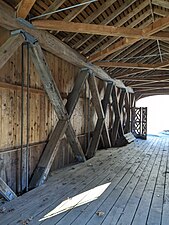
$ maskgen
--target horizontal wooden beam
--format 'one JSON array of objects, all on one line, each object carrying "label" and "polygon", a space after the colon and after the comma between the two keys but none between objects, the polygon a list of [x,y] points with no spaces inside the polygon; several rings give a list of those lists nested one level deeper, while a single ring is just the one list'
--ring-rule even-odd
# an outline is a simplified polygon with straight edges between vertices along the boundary
[{"label": "horizontal wooden beam", "polygon": [[94,62],[98,60],[102,59],[111,54],[125,48],[126,47],[135,43],[140,39],[128,38],[124,38],[122,39],[109,47],[94,54],[89,57],[88,58],[89,61]]},{"label": "horizontal wooden beam", "polygon": [[36,27],[36,28],[46,30],[51,30],[60,31],[80,33],[91,34],[97,35],[114,36],[130,37],[135,38],[140,38],[142,35],[142,30],[137,28],[117,27],[105,25],[92,24],[82,23],[67,22],[63,21],[51,20],[36,20],[31,23]]},{"label": "horizontal wooden beam", "polygon": [[117,81],[113,79],[104,71],[100,68],[99,67],[87,62],[87,61],[83,56],[79,54],[68,46],[52,35],[49,32],[41,30],[36,29],[30,26],[32,25],[27,22],[28,26],[27,26],[23,23],[15,18],[13,14],[16,12],[14,11],[13,10],[14,13],[8,14],[7,12],[8,6],[7,8],[5,3],[0,2],[0,26],[4,27],[5,29],[12,30],[21,29],[27,32],[36,38],[39,42],[43,49],[61,58],[70,63],[79,67],[85,67],[92,70],[98,78],[107,81],[112,81],[116,86],[120,87],[125,88],[124,84],[120,81]]},{"label": "horizontal wooden beam", "polygon": [[152,35],[168,27],[169,25],[169,17],[165,17],[156,21],[148,26],[144,29],[134,28],[122,27],[118,27],[107,25],[81,23],[69,22],[54,20],[36,20],[31,23],[36,27],[36,28],[44,30],[64,31],[65,32],[83,33],[93,35],[113,36],[130,38],[143,39],[152,39],[157,40],[155,39],[162,40],[169,40],[169,37],[165,35],[164,37],[162,32],[160,34]]}]

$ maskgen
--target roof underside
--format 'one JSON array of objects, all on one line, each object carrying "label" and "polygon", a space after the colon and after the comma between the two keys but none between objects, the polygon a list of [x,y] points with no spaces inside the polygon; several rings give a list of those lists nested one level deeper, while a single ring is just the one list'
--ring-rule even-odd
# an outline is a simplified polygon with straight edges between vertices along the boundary
[{"label": "roof underside", "polygon": [[[160,18],[169,16],[169,1],[161,0],[105,0],[100,0],[90,3],[74,8],[55,13],[50,16],[41,17],[42,20],[49,20],[54,19],[60,21],[80,23],[108,25],[118,27],[139,28],[143,29]],[[169,74],[168,68],[158,70],[152,69],[133,68],[112,67],[105,67],[101,67],[113,78],[117,78],[122,80],[126,86],[132,86],[135,92],[144,95],[158,93],[169,93],[169,76],[167,81],[166,79]],[[129,45],[124,48],[99,59],[94,62],[112,62],[150,64],[162,63],[169,60],[169,42],[164,40],[153,40],[141,39],[133,44]],[[57,31],[48,31],[90,60],[95,54],[108,48],[122,40],[122,37],[118,37],[99,35]],[[42,14],[48,12],[69,7],[81,3],[89,2],[89,0],[37,0],[31,9],[26,19],[28,20],[31,18]],[[20,0],[4,0],[10,5],[16,9],[19,6]],[[169,28],[166,28],[162,31],[169,31]]]}]

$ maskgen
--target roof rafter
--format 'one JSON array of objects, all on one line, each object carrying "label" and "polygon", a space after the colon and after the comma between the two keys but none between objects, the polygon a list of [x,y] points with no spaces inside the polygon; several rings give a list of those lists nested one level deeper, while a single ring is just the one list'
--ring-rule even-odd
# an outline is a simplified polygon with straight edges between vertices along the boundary
[{"label": "roof rafter", "polygon": [[[148,5],[147,2],[143,2],[142,4],[138,5],[138,7],[133,10],[135,11],[132,11],[128,14],[119,20],[115,25],[118,26],[122,26],[134,16],[142,10]],[[95,47],[101,43],[106,37],[100,37],[100,38],[93,42],[85,48],[82,52],[83,54],[87,54],[90,51]],[[128,25],[127,27],[131,27],[132,28],[137,25],[144,19],[149,15],[151,14],[150,10],[149,10],[146,12]],[[106,48],[112,44],[116,41],[117,41],[117,38],[113,38],[115,37],[109,39],[111,40],[107,41],[106,42],[106,43],[102,45],[100,50],[102,50]],[[72,46],[74,47],[78,46],[76,45],[77,46]],[[79,45],[78,47],[80,47]]]},{"label": "roof rafter", "polygon": [[[101,23],[102,25],[106,25],[110,23],[112,21],[125,10],[131,5],[135,2],[137,1],[133,0],[132,0],[129,5],[129,2],[126,2],[114,12],[107,18],[102,21]],[[79,48],[93,37],[95,35],[88,35],[86,38],[86,34],[84,38],[83,38],[74,45],[73,44],[73,48],[77,49]],[[133,12],[127,15],[127,16],[120,19],[116,24],[116,26],[121,26],[133,16],[134,13]],[[100,37],[98,41],[98,38],[93,44],[94,47],[104,40],[107,36],[105,37]],[[144,6],[141,4],[142,5],[138,6],[139,9],[136,10],[138,10],[141,9],[139,8]],[[92,46],[92,45],[89,45],[89,49]],[[86,54],[84,51],[83,54]],[[145,7],[145,4],[144,5]],[[131,15],[132,13],[132,16]]]},{"label": "roof rafter", "polygon": [[17,11],[17,17],[20,17],[25,19],[28,15],[30,11],[34,4],[35,4],[36,0],[31,0],[33,1],[27,0],[21,0],[21,2],[19,4]]},{"label": "roof rafter", "polygon": [[126,68],[143,69],[150,70],[148,69],[161,70],[169,70],[169,68],[164,68],[168,66],[169,66],[169,61],[162,63],[150,64],[136,63],[132,63],[116,62],[96,62],[95,65],[103,67],[113,67]]},{"label": "roof rafter", "polygon": [[[113,4],[116,0],[111,0],[109,1],[108,1],[104,3],[93,13],[82,22],[84,23],[90,23],[92,22],[102,13]],[[76,34],[71,34],[67,36],[64,40],[66,42],[67,42],[73,39],[78,33],[74,33]]]},{"label": "roof rafter", "polygon": [[169,9],[169,2],[162,0],[152,0],[152,4],[162,7],[167,8]]}]

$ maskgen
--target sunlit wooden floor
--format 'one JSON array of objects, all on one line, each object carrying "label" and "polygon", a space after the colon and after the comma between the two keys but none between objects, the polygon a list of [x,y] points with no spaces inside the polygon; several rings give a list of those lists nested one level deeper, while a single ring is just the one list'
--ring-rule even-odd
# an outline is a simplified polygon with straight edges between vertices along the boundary
[{"label": "sunlit wooden floor", "polygon": [[161,137],[148,137],[147,141],[141,140],[137,140],[129,145],[121,148],[98,151],[96,156],[85,163],[67,167],[52,174],[46,184],[16,199],[9,203],[4,204],[1,208],[4,207],[0,214],[0,225],[15,224],[40,224],[51,225],[55,224],[60,225],[101,225],[131,225],[169,225],[169,165],[168,161],[169,151],[169,138]]}]

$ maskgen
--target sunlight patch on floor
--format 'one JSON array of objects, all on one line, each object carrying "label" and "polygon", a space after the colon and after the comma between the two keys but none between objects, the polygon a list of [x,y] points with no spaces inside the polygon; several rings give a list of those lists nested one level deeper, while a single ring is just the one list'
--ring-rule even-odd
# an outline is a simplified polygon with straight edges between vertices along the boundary
[{"label": "sunlight patch on floor", "polygon": [[75,196],[71,198],[69,198],[65,200],[56,207],[42,218],[38,221],[42,221],[50,218],[67,211],[82,205],[86,204],[99,198],[102,194],[108,187],[111,183],[107,183],[102,185],[101,185],[89,190]]}]

